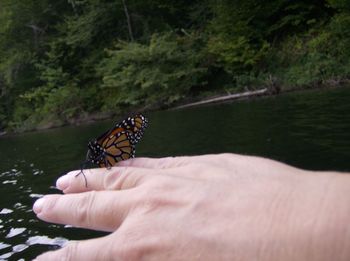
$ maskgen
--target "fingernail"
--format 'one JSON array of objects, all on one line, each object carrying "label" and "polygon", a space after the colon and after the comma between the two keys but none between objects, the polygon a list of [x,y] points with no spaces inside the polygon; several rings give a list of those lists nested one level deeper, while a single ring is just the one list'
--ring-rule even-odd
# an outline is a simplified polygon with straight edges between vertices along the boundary
[{"label": "fingernail", "polygon": [[33,211],[37,214],[39,214],[42,210],[43,205],[45,200],[44,198],[42,198],[38,199],[34,204],[33,207]]},{"label": "fingernail", "polygon": [[65,175],[61,177],[56,181],[56,187],[61,190],[63,191],[63,190],[67,189],[70,184],[70,182],[71,176],[67,175]]}]

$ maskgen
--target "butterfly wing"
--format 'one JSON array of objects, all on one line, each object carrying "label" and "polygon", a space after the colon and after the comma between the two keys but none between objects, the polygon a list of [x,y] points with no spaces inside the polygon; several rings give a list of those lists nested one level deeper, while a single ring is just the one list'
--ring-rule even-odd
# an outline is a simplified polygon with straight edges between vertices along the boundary
[{"label": "butterfly wing", "polygon": [[141,114],[138,114],[132,117],[129,117],[120,123],[116,125],[116,129],[122,129],[130,133],[132,140],[133,143],[135,144],[142,138],[144,131],[147,126],[148,122],[147,118]]},{"label": "butterfly wing", "polygon": [[103,142],[109,137],[114,135],[114,136],[123,131],[124,131],[124,128],[122,128],[118,126],[116,126],[116,127],[107,131],[101,135],[96,139],[97,143],[102,146]]},{"label": "butterfly wing", "polygon": [[101,161],[99,164],[100,167],[109,167],[114,166],[117,162],[131,158],[133,158],[135,154],[135,149],[134,145],[131,141],[131,137],[129,133],[125,131],[123,131],[115,134],[111,134],[103,141],[102,146],[105,150],[104,155],[104,161]]},{"label": "butterfly wing", "polygon": [[131,158],[133,158],[135,154],[135,144],[140,140],[143,135],[144,130],[147,126],[147,119],[142,114],[138,114],[132,117],[129,117],[117,124],[114,128],[107,131],[101,135],[94,141],[89,143],[89,147],[88,156],[87,160],[100,166],[101,167],[109,167],[114,166],[117,162]]}]

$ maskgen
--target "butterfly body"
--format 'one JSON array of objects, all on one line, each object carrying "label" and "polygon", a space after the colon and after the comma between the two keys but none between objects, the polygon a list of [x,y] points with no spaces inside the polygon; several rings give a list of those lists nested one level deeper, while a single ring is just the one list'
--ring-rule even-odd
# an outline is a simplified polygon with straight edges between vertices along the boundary
[{"label": "butterfly body", "polygon": [[[134,157],[135,155],[135,146],[143,136],[144,131],[147,126],[148,122],[147,118],[141,114],[137,114],[137,115],[130,117],[115,125],[115,127],[107,131],[96,139],[89,142],[88,145],[88,150],[85,163],[81,166],[84,166],[88,163],[96,164],[100,167],[110,168],[119,162]],[[83,171],[80,172],[84,175]]]}]

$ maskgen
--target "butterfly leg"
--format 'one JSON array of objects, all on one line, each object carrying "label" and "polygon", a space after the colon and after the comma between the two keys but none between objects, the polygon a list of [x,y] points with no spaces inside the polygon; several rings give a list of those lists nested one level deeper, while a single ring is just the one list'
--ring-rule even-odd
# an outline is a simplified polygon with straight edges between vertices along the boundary
[{"label": "butterfly leg", "polygon": [[108,161],[106,156],[104,156],[104,161],[105,165],[108,170],[111,169],[112,166],[111,165]]},{"label": "butterfly leg", "polygon": [[85,182],[86,189],[88,187],[87,180],[87,179],[83,171],[87,163],[88,162],[83,162],[85,163],[82,163],[80,167],[80,171],[79,173],[75,175],[75,177],[79,176],[81,174],[83,175]]}]

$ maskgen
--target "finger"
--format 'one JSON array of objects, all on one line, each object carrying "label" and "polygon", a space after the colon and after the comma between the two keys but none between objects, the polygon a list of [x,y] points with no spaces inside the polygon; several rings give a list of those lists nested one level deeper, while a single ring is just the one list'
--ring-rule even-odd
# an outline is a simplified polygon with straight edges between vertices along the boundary
[{"label": "finger", "polygon": [[197,158],[202,156],[181,156],[179,157],[175,157],[153,158],[134,158],[119,162],[117,166],[136,167],[147,168],[156,169],[160,169],[173,168],[186,165],[192,162]]},{"label": "finger", "polygon": [[53,261],[64,260],[68,261],[81,260],[87,261],[98,260],[110,260],[115,257],[111,256],[115,252],[117,252],[112,249],[119,246],[113,246],[113,242],[110,235],[104,237],[93,239],[86,240],[82,241],[72,241],[62,248],[58,250],[54,251],[50,251],[43,254],[37,257],[34,261],[45,261],[49,260]]},{"label": "finger", "polygon": [[[209,163],[214,164],[218,163],[222,160],[224,155],[232,155],[227,153],[222,154],[210,154],[194,156],[181,156],[175,157],[153,158],[143,158],[141,157],[137,158],[133,158],[119,162],[117,166],[136,167],[158,169],[174,168],[179,167],[186,166],[190,164],[201,163]],[[231,154],[234,155],[236,154]]]},{"label": "finger", "polygon": [[75,178],[75,172],[70,173],[58,179],[57,186],[61,190],[61,184],[60,180],[62,179],[70,185],[65,185],[63,192],[66,194],[94,190],[98,191],[105,190],[123,190],[135,188],[143,184],[156,180],[161,181],[159,180],[166,181],[166,177],[176,177],[190,179],[209,179],[216,175],[212,172],[207,163],[194,163],[186,166],[164,169],[154,169],[131,167],[114,167],[109,170],[93,169],[87,170],[85,175],[88,181],[88,187],[86,187],[84,181]]},{"label": "finger", "polygon": [[56,182],[56,187],[61,190],[65,193],[76,193],[94,190],[99,190],[103,189],[103,179],[106,174],[109,170],[105,168],[96,168],[92,169],[86,169],[82,171],[78,170],[72,171],[60,177]]},{"label": "finger", "polygon": [[49,222],[63,224],[68,224],[77,227],[82,227],[96,230],[107,231],[113,231],[117,229],[129,213],[131,209],[135,208],[137,192],[130,190],[126,191],[102,191],[98,192],[94,191],[74,194],[58,195],[48,195],[38,200],[34,204],[33,209],[39,219]]},{"label": "finger", "polygon": [[198,179],[211,178],[212,174],[207,172],[208,164],[211,165],[222,162],[219,155],[204,155],[202,156],[192,156],[157,158],[137,158],[119,162],[117,167],[114,167],[110,169],[103,168],[89,169],[84,170],[83,173],[80,171],[73,171],[59,178],[56,183],[57,188],[61,190],[65,193],[76,193],[94,190],[117,189],[125,189],[136,186],[137,182],[144,178],[145,175],[156,175],[156,174]]},{"label": "finger", "polygon": [[166,169],[156,170],[144,168],[124,167],[114,167],[110,169],[101,168],[99,169],[89,169],[84,171],[84,173],[88,184],[87,188],[83,179],[76,176],[81,171],[73,171],[59,178],[56,183],[56,187],[64,192],[65,194],[70,193],[76,193],[90,191],[94,190],[98,191],[105,190],[123,190],[132,188],[136,187],[140,185],[148,179],[152,179],[148,176],[155,176],[160,175],[164,176],[169,175],[175,175],[177,172],[170,169]]}]

